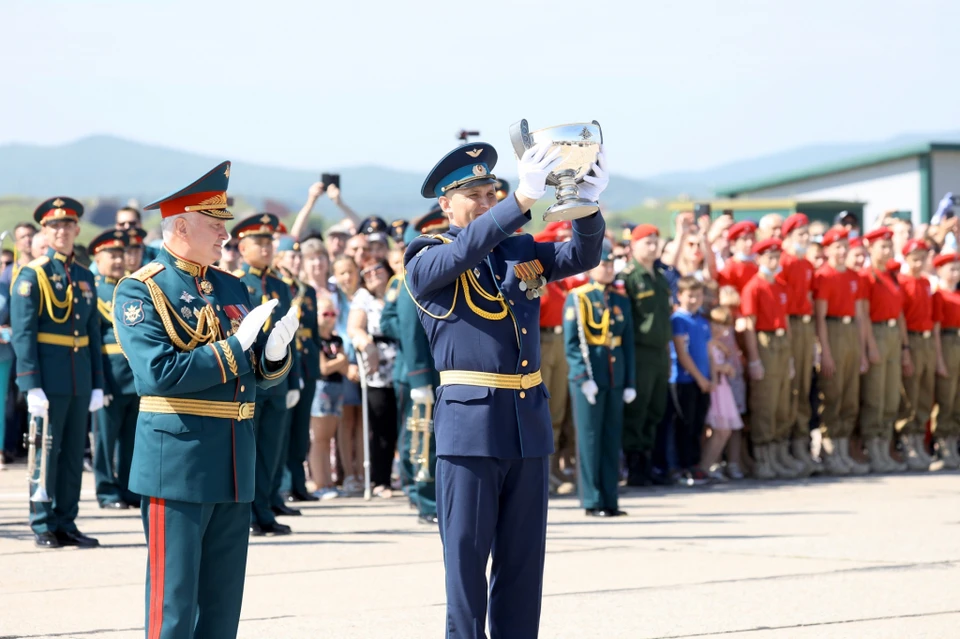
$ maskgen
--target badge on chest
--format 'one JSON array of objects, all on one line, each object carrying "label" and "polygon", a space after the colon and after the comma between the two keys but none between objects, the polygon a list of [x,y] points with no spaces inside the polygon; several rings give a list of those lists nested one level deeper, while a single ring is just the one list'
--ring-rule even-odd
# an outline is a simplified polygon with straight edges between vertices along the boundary
[{"label": "badge on chest", "polygon": [[527,298],[532,300],[541,296],[543,287],[547,285],[547,281],[543,274],[543,268],[539,259],[521,263],[514,266],[514,275],[520,280],[519,287],[521,291],[525,291]]}]

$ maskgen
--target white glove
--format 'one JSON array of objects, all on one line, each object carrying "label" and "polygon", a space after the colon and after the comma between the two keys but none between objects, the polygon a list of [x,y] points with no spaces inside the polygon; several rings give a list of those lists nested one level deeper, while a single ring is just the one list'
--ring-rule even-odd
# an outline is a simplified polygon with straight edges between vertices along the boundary
[{"label": "white glove", "polygon": [[260,331],[272,312],[273,308],[279,304],[279,300],[271,299],[271,300],[254,308],[242,321],[234,334],[240,343],[243,350],[247,351],[253,346]]},{"label": "white glove", "polygon": [[627,404],[631,403],[637,398],[637,393],[635,389],[631,388],[625,388],[623,394],[623,401]]},{"label": "white glove", "polygon": [[271,331],[267,341],[264,354],[267,360],[275,362],[283,360],[286,355],[288,345],[291,343],[299,327],[299,321],[296,308],[292,307],[275,325]]},{"label": "white glove", "polygon": [[581,384],[580,389],[584,395],[589,404],[594,405],[596,404],[596,396],[599,390],[597,384],[592,380],[587,380]]},{"label": "white glove", "polygon": [[411,402],[418,403],[434,404],[434,398],[433,387],[429,384],[424,386],[411,389],[410,394]]},{"label": "white glove", "polygon": [[102,389],[93,389],[92,392],[89,405],[89,412],[94,412],[101,409],[104,405],[104,395]]},{"label": "white glove", "polygon": [[44,418],[48,416],[49,402],[43,390],[39,388],[28,390],[27,397],[28,414]]},{"label": "white glove", "polygon": [[290,409],[296,406],[300,399],[300,391],[295,389],[291,390],[288,390],[286,396],[286,408]]},{"label": "white glove", "polygon": [[522,196],[535,200],[542,198],[546,191],[546,180],[550,173],[561,161],[560,155],[561,151],[558,147],[554,147],[548,143],[539,143],[524,152],[518,163],[519,183],[515,191]]},{"label": "white glove", "polygon": [[609,183],[609,175],[605,156],[602,149],[598,155],[597,162],[592,165],[592,174],[589,173],[583,177],[583,182],[578,185],[578,193],[580,198],[596,202],[598,202],[601,194],[607,187]]},{"label": "white glove", "polygon": [[108,407],[113,400],[113,396],[111,395],[104,395],[103,400],[103,407]]},{"label": "white glove", "polygon": [[303,390],[305,387],[305,382],[302,377],[299,381],[299,386],[300,390]]}]

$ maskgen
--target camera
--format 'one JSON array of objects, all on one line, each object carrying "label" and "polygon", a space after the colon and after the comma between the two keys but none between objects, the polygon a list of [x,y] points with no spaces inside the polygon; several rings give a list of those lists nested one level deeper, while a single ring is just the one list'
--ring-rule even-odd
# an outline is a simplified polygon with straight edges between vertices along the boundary
[{"label": "camera", "polygon": [[324,193],[331,184],[340,187],[340,174],[322,173],[321,176],[321,181],[323,188]]}]

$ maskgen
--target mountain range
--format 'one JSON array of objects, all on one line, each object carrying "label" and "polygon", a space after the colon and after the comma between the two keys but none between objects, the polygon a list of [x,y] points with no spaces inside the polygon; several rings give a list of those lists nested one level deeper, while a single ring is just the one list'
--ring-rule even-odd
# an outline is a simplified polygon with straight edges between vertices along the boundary
[{"label": "mountain range", "polygon": [[[143,204],[167,194],[169,185],[185,185],[223,160],[218,157],[206,156],[99,134],[58,146],[19,144],[0,145],[0,195],[14,195],[37,199],[55,194],[66,194],[84,199],[135,200]],[[672,198],[682,194],[697,197],[709,196],[721,185],[747,181],[925,141],[960,141],[960,131],[943,133],[907,134],[883,141],[811,145],[760,157],[732,162],[704,170],[665,173],[640,180],[615,174],[603,199],[606,209],[616,211],[637,207],[650,198]],[[423,175],[375,166],[359,166],[340,169],[343,200],[360,214],[377,214],[388,219],[416,216],[427,208],[427,203],[418,195]],[[257,208],[269,201],[295,212],[304,203],[308,186],[320,178],[317,172],[260,165],[236,160],[231,166],[231,194]],[[339,217],[331,202],[325,198],[318,202],[317,211],[325,216]]]}]

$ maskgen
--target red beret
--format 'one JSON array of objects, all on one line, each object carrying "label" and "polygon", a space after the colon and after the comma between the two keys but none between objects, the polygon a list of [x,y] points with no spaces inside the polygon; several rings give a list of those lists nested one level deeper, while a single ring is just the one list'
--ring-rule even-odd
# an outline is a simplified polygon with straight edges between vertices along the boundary
[{"label": "red beret", "polygon": [[915,251],[929,251],[930,247],[927,242],[922,239],[911,239],[905,245],[902,252],[903,256],[906,256]]},{"label": "red beret", "polygon": [[751,221],[742,221],[734,224],[728,229],[728,238],[731,242],[743,235],[755,233],[757,230],[757,225]]},{"label": "red beret", "polygon": [[557,237],[555,232],[545,229],[540,232],[534,235],[535,242],[553,242],[557,241]]},{"label": "red beret", "polygon": [[785,237],[790,233],[800,227],[809,225],[809,219],[804,213],[796,213],[787,217],[781,227],[781,234]]},{"label": "red beret", "polygon": [[849,231],[843,227],[831,227],[824,235],[821,244],[825,248],[838,241],[847,239],[849,235]]},{"label": "red beret", "polygon": [[547,224],[544,229],[544,232],[549,232],[555,234],[559,231],[565,229],[572,229],[572,225],[570,221],[554,221]]},{"label": "red beret", "polygon": [[849,240],[849,248],[863,248],[863,241],[862,237],[856,237]]},{"label": "red beret", "polygon": [[893,236],[892,230],[888,227],[881,227],[867,233],[863,236],[865,241],[870,242],[884,240],[891,240]]},{"label": "red beret", "polygon": [[954,262],[960,262],[960,256],[956,253],[945,253],[936,256],[933,261],[934,266],[938,268],[944,265]]},{"label": "red beret", "polygon": [[647,237],[651,235],[659,235],[659,230],[655,225],[649,224],[639,224],[631,231],[631,240],[636,241]]},{"label": "red beret", "polygon": [[758,242],[753,245],[753,252],[758,255],[762,255],[766,252],[773,250],[779,251],[782,250],[782,241],[776,238],[770,238]]}]

